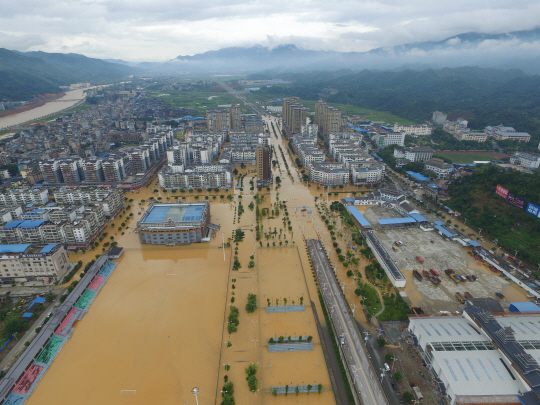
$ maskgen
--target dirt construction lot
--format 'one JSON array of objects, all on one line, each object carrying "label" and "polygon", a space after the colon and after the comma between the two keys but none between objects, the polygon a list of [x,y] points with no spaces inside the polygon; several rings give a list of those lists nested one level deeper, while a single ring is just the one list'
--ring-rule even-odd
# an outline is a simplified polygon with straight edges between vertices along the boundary
[{"label": "dirt construction lot", "polygon": [[[405,289],[412,306],[422,307],[427,314],[440,311],[461,311],[464,306],[457,301],[456,292],[463,294],[468,291],[474,298],[490,297],[495,298],[494,292],[500,292],[505,295],[505,299],[501,301],[503,308],[508,309],[510,302],[519,301],[527,301],[525,291],[513,283],[492,272],[479,261],[466,252],[471,248],[466,248],[455,242],[444,239],[435,231],[426,232],[418,228],[397,228],[377,231],[376,235],[392,259],[403,272],[408,281]],[[413,277],[412,270],[421,271],[435,269],[440,275],[441,284],[435,285],[426,279],[419,281]],[[456,283],[445,274],[444,270],[449,268],[453,269],[457,275],[474,275],[479,279],[473,283],[469,281]],[[404,244],[396,252],[391,248],[395,241],[400,241]],[[425,260],[422,265],[415,257],[420,256]]]}]

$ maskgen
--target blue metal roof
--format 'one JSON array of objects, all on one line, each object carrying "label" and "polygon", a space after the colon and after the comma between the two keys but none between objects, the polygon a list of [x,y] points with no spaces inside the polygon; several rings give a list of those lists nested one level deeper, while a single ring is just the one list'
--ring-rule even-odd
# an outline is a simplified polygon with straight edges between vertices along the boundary
[{"label": "blue metal roof", "polygon": [[17,221],[12,221],[5,224],[4,227],[5,228],[14,228],[21,224],[21,223],[25,221],[22,220],[15,220]]},{"label": "blue metal roof", "polygon": [[352,206],[347,206],[347,208],[351,215],[358,221],[360,225],[364,227],[371,226],[371,225],[362,214],[358,211],[356,207]]},{"label": "blue metal roof", "polygon": [[430,222],[427,219],[420,214],[416,213],[412,213],[408,215],[418,222]]},{"label": "blue metal roof", "polygon": [[57,244],[49,244],[42,248],[40,252],[41,253],[49,253],[53,248],[57,246]]},{"label": "blue metal roof", "polygon": [[435,225],[435,228],[440,231],[443,235],[450,238],[454,237],[455,236],[440,225]]},{"label": "blue metal roof", "polygon": [[537,305],[531,302],[512,302],[509,308],[510,312],[540,312],[540,307]]},{"label": "blue metal roof", "polygon": [[41,219],[37,220],[27,220],[22,222],[24,223],[19,224],[18,228],[33,227],[37,227],[41,225],[43,223],[47,221],[47,219]]},{"label": "blue metal roof", "polygon": [[9,244],[7,245],[0,245],[0,253],[22,253],[32,244]]},{"label": "blue metal roof", "polygon": [[411,223],[416,223],[416,219],[409,217],[405,217],[401,218],[396,218],[378,219],[379,224],[382,225],[402,224]]},{"label": "blue metal roof", "polygon": [[347,202],[354,202],[354,198],[350,197],[343,199]]},{"label": "blue metal roof", "polygon": [[406,171],[407,174],[415,178],[420,181],[430,181],[431,179],[421,174],[411,171]]},{"label": "blue metal roof", "polygon": [[482,247],[482,246],[479,242],[472,240],[467,241],[468,245],[475,247]]}]

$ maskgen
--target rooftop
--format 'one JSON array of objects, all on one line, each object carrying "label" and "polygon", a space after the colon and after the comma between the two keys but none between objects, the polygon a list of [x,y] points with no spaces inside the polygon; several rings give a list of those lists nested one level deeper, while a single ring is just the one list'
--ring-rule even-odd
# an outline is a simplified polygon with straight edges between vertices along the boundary
[{"label": "rooftop", "polygon": [[382,225],[403,224],[412,223],[416,223],[416,219],[409,217],[405,217],[401,218],[396,218],[378,219],[379,224]]},{"label": "rooftop", "polygon": [[208,203],[196,203],[194,204],[154,204],[147,212],[141,223],[147,224],[152,223],[175,222],[195,222],[201,220],[203,211]]},{"label": "rooftop", "polygon": [[370,227],[371,225],[366,219],[358,210],[356,207],[352,206],[347,206],[347,208],[352,216],[358,221],[361,226],[366,227]]}]

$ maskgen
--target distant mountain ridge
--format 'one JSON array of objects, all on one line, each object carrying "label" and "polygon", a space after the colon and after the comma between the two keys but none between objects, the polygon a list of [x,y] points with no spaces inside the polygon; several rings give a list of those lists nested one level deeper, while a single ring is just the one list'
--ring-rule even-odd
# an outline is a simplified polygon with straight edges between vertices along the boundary
[{"label": "distant mountain ridge", "polygon": [[6,99],[14,101],[31,100],[34,95],[48,93],[60,93],[59,86],[80,82],[104,83],[121,79],[131,74],[138,72],[137,68],[106,62],[100,59],[89,58],[83,55],[39,52],[19,52],[0,48],[0,99]]},{"label": "distant mountain ridge", "polygon": [[[282,45],[272,48],[257,45],[250,47],[229,47],[190,56],[182,55],[159,66],[153,64],[147,67],[163,71],[236,72],[250,72],[266,70],[291,71],[351,69],[355,70],[370,69],[395,69],[405,65],[426,68],[455,67],[467,65],[477,65],[482,67],[519,68],[530,73],[540,73],[540,27],[532,30],[499,34],[465,33],[453,36],[440,41],[431,41],[405,44],[389,47],[376,48],[366,52],[317,51],[302,49],[292,44]],[[527,47],[526,53],[518,45],[524,43],[538,45],[534,47]]]}]

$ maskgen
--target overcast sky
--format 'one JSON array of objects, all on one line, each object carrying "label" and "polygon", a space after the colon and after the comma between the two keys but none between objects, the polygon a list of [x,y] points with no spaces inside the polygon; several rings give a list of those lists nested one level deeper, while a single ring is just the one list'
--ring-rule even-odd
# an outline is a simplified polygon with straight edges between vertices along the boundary
[{"label": "overcast sky", "polygon": [[98,58],[115,58],[133,61],[165,61],[180,55],[191,55],[230,46],[250,46],[256,44],[273,47],[277,45],[293,43],[305,49],[351,51],[366,51],[373,48],[420,41],[441,40],[464,32],[500,33],[531,29],[540,25],[540,1],[536,0],[348,0],[279,0],[265,1],[217,0],[210,1],[176,0],[27,0],[23,1],[3,1],[0,10],[0,47],[22,51],[71,52]]}]

